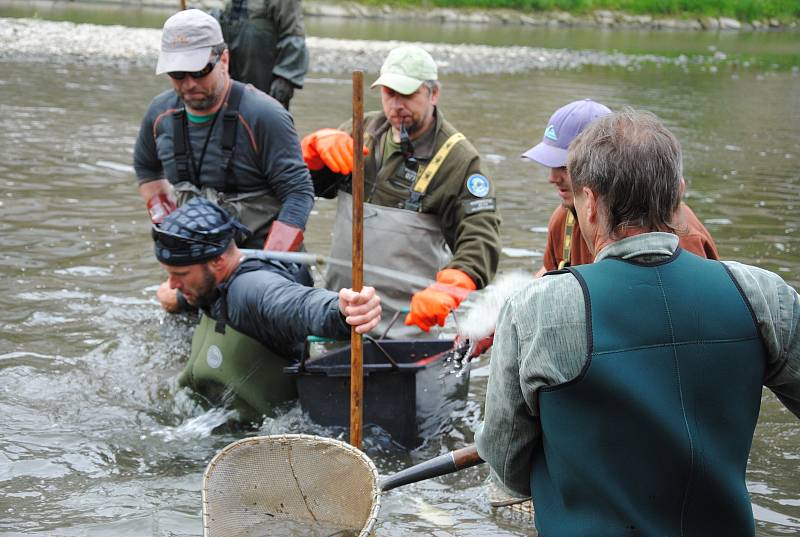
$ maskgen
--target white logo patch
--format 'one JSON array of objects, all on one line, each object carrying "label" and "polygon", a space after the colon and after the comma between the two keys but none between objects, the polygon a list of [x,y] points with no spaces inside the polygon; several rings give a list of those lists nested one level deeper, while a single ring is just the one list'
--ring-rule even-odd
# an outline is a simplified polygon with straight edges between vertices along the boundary
[{"label": "white logo patch", "polygon": [[488,195],[490,190],[490,182],[486,177],[480,174],[472,174],[467,180],[466,185],[469,192],[478,198],[482,198]]},{"label": "white logo patch", "polygon": [[223,355],[221,349],[215,345],[213,345],[208,348],[207,355],[207,365],[213,369],[216,369],[220,367],[222,363],[223,359]]}]

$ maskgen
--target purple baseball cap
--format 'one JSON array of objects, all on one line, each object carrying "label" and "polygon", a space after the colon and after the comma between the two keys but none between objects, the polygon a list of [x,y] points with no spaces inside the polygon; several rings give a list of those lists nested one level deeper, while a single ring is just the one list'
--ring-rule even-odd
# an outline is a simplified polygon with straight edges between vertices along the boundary
[{"label": "purple baseball cap", "polygon": [[556,168],[565,166],[567,161],[567,152],[569,144],[584,128],[596,118],[612,113],[608,107],[587,98],[582,100],[572,102],[558,109],[551,117],[546,128],[541,142],[522,154],[522,156],[550,168]]}]

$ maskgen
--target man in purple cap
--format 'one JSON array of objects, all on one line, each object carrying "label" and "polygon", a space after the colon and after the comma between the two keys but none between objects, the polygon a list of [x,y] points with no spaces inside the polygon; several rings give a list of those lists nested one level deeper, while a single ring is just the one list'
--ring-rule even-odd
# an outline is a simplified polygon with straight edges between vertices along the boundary
[{"label": "man in purple cap", "polygon": [[[562,201],[561,205],[555,209],[548,224],[548,232],[542,267],[535,274],[540,276],[549,271],[593,262],[594,256],[582,239],[580,229],[575,216],[571,178],[566,166],[569,145],[593,120],[611,113],[608,107],[587,98],[572,102],[558,109],[549,120],[541,142],[521,155],[550,169],[549,182],[555,186]],[[674,222],[681,247],[702,257],[719,260],[718,252],[711,236],[693,212],[685,203],[681,203]]]},{"label": "man in purple cap", "polygon": [[[204,197],[231,213],[253,233],[243,247],[283,251],[298,249],[303,241],[303,231],[314,202],[313,184],[301,153],[300,144],[291,116],[277,101],[251,86],[233,80],[229,74],[230,56],[218,21],[200,9],[189,9],[173,14],[164,24],[156,74],[166,74],[172,87],[154,98],[145,114],[134,149],[134,166],[139,184],[139,192],[145,201],[153,223],[158,224],[174,209],[193,197]],[[162,304],[168,311],[176,311],[182,303],[174,291],[163,285],[159,293]]]}]

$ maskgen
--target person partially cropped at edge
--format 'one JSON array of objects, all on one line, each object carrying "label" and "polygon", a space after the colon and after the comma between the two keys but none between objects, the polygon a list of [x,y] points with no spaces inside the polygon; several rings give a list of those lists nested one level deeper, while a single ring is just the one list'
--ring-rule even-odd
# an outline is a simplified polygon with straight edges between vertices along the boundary
[{"label": "person partially cropped at edge", "polygon": [[279,101],[287,110],[296,89],[302,89],[309,61],[305,40],[302,4],[300,0],[228,0],[222,10],[211,11],[218,20],[230,52],[230,74],[234,79],[254,86]]},{"label": "person partially cropped at edge", "polygon": [[[555,111],[548,122],[541,142],[521,155],[550,169],[548,181],[557,189],[561,202],[550,217],[543,263],[537,274],[566,267],[591,263],[594,258],[583,240],[579,224],[575,219],[570,177],[566,166],[568,146],[581,131],[595,119],[612,112],[609,108],[590,99],[584,99],[571,102]],[[676,213],[673,230],[678,235],[680,247],[702,257],[719,260],[717,249],[710,234],[687,204],[681,202]]]},{"label": "person partially cropped at edge", "polygon": [[679,247],[677,235],[669,232],[684,189],[681,150],[676,137],[651,113],[626,110],[597,118],[571,143],[567,160],[576,217],[595,262],[547,274],[507,300],[500,313],[488,379],[484,420],[475,433],[479,454],[488,462],[494,480],[515,496],[532,496],[536,527],[542,537],[703,535],[755,536],[755,523],[744,475],[761,403],[762,385],[768,386],[794,415],[800,417],[800,295],[773,272],[735,262],[703,259]]},{"label": "person partially cropped at edge", "polygon": [[[469,292],[486,286],[495,275],[500,253],[499,218],[492,183],[483,172],[479,154],[470,142],[447,121],[438,105],[441,92],[436,63],[426,51],[412,44],[392,49],[383,63],[379,78],[370,86],[380,88],[382,109],[365,116],[365,202],[364,241],[365,263],[387,267],[444,284],[420,290],[396,281],[371,278],[382,297],[385,315],[380,333],[396,312],[411,306],[403,327],[398,322],[388,335],[392,338],[418,336],[436,326],[443,326],[448,315]],[[337,129],[322,129],[302,138],[303,155],[311,171],[317,195],[329,198],[337,196],[339,205],[333,243],[333,257],[350,258],[350,175],[353,165],[352,123],[346,122]],[[330,288],[349,284],[349,271],[333,268],[328,272],[326,285]]]},{"label": "person partially cropped at edge", "polygon": [[242,419],[253,419],[269,411],[273,404],[295,397],[294,381],[283,374],[282,367],[300,359],[307,336],[314,335],[337,339],[348,339],[351,325],[360,333],[368,332],[380,321],[380,300],[373,287],[365,287],[357,293],[347,288],[337,292],[306,286],[296,281],[296,272],[282,263],[244,257],[233,239],[249,231],[215,204],[203,198],[194,198],[167,216],[161,224],[152,226],[155,256],[168,275],[167,283],[171,288],[181,290],[187,301],[201,310],[201,319],[193,335],[191,356],[179,379],[179,385],[188,386],[214,404],[223,404],[239,410]]},{"label": "person partially cropped at edge", "polygon": [[[189,9],[169,17],[164,25],[156,74],[165,74],[173,87],[155,97],[146,112],[135,145],[133,159],[141,196],[145,200],[152,222],[159,223],[171,212],[191,198],[201,196],[211,200],[232,213],[253,232],[240,246],[282,251],[300,249],[303,239],[303,232],[314,201],[313,185],[304,162],[291,115],[275,100],[262,92],[233,80],[228,73],[229,55],[218,21],[201,10]],[[159,293],[166,310],[177,309],[178,297],[163,285]]]}]

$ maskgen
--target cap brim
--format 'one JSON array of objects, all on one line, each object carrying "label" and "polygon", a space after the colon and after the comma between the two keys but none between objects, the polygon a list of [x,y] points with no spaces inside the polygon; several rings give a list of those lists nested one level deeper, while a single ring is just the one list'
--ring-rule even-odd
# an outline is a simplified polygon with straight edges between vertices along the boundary
[{"label": "cap brim", "polygon": [[193,72],[202,70],[208,64],[212,47],[208,46],[195,49],[170,52],[161,51],[156,68],[156,74],[159,75],[165,73],[179,71]]},{"label": "cap brim", "polygon": [[555,147],[542,142],[522,154],[520,157],[527,158],[547,167],[556,168],[566,166],[567,160],[567,150]]},{"label": "cap brim", "polygon": [[385,86],[403,95],[410,95],[417,91],[424,81],[419,80],[414,78],[399,74],[388,73],[384,73],[371,85],[371,89],[377,86]]}]

